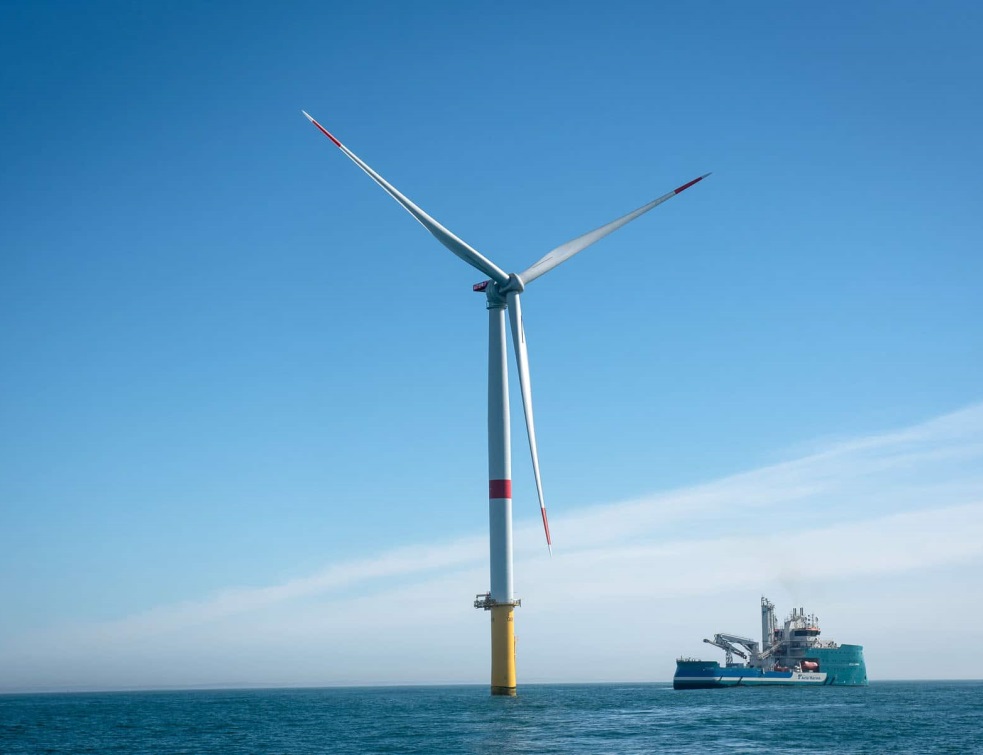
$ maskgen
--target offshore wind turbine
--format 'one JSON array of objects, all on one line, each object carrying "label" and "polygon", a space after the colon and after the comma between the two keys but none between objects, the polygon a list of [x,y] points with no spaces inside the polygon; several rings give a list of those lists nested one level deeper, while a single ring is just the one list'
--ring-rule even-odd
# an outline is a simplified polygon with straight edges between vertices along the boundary
[{"label": "offshore wind turbine", "polygon": [[444,246],[490,279],[474,285],[472,290],[484,293],[489,316],[488,427],[490,590],[476,597],[474,605],[491,613],[491,694],[512,696],[516,695],[514,608],[522,603],[514,597],[513,589],[511,457],[505,310],[508,310],[530,452],[547,545],[552,555],[551,540],[540,473],[534,423],[528,357],[520,301],[525,286],[602,238],[697,183],[710,174],[704,174],[625,215],[553,249],[521,273],[508,273],[444,227],[411,201],[351,151],[306,112],[302,111],[307,119],[402,206]]}]

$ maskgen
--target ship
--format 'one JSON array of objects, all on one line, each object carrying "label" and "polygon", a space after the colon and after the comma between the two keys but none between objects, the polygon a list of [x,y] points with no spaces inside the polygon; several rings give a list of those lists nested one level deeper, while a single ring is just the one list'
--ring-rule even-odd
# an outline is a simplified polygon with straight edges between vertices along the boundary
[{"label": "ship", "polygon": [[[708,661],[679,657],[673,680],[673,689],[700,689],[743,686],[866,686],[868,682],[862,646],[822,640],[817,617],[801,608],[793,609],[781,627],[776,625],[774,606],[766,597],[761,598],[761,642],[733,634],[717,634],[703,641],[725,651],[725,665],[721,666],[718,661]],[[744,660],[735,661],[735,656]]]}]

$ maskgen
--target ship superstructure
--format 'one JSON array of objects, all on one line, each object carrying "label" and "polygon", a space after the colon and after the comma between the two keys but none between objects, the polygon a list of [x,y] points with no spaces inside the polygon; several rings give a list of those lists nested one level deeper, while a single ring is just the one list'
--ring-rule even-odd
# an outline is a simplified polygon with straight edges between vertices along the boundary
[{"label": "ship superstructure", "polygon": [[[793,609],[782,626],[777,626],[773,603],[763,596],[761,602],[761,641],[738,635],[719,633],[703,641],[725,651],[725,666],[717,662],[682,658],[678,660],[673,687],[677,689],[749,685],[866,685],[868,680],[861,645],[840,645],[835,642],[821,640],[818,618],[813,614],[807,614],[803,608]],[[734,661],[735,656],[743,660]]]}]

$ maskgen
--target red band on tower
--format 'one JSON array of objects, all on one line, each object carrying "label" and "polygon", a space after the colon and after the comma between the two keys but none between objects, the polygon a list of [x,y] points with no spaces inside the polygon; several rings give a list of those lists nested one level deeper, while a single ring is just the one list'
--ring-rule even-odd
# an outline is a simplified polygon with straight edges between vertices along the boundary
[{"label": "red band on tower", "polygon": [[489,499],[512,499],[511,484],[511,479],[501,479],[499,480],[489,480]]}]

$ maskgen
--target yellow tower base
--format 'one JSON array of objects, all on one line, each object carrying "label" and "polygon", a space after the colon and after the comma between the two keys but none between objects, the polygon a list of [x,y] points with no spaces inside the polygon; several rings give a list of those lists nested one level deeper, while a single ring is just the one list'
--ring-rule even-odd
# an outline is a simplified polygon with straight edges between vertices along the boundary
[{"label": "yellow tower base", "polygon": [[491,695],[516,696],[516,686],[515,643],[513,613],[515,608],[511,605],[494,605],[491,609],[492,668],[491,673]]}]

